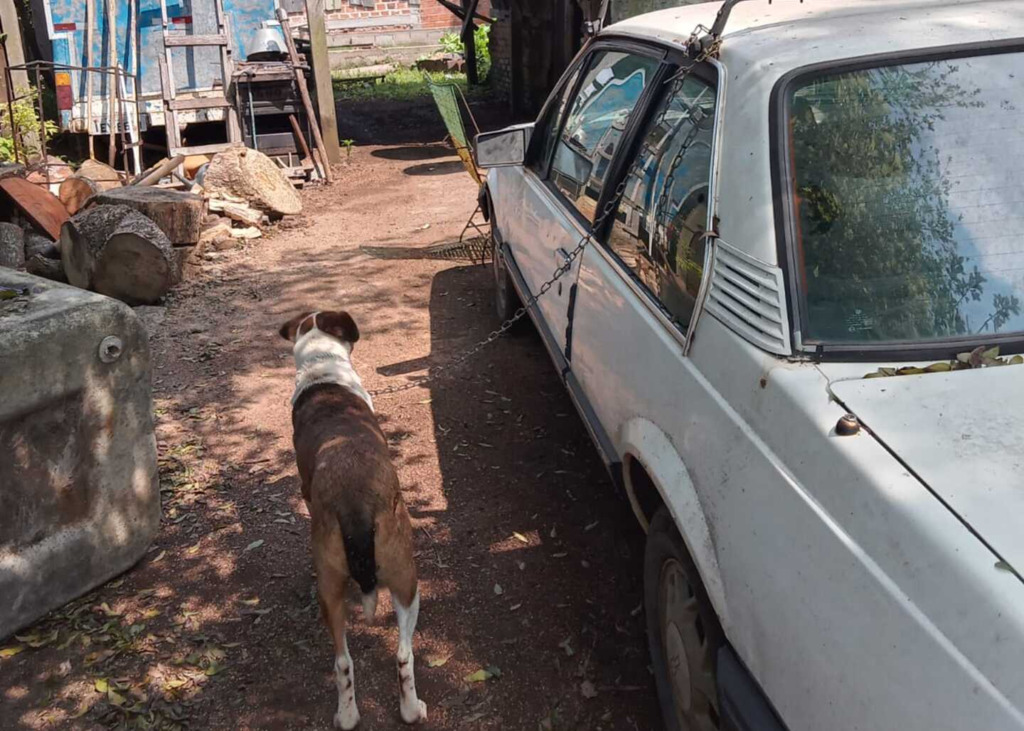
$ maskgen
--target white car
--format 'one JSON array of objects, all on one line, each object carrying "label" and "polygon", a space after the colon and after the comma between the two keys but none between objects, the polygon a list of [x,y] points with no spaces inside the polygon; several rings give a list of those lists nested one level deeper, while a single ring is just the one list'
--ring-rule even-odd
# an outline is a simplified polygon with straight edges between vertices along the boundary
[{"label": "white car", "polygon": [[498,244],[494,258],[499,312],[506,319],[525,301],[536,326],[615,480],[621,483],[648,535],[644,571],[650,650],[667,729],[910,730],[1024,730],[1024,365],[1024,187],[1024,3],[1019,0],[752,0],[692,5],[637,17],[604,29],[567,70],[536,123],[479,136],[478,161],[489,170],[484,191]]}]

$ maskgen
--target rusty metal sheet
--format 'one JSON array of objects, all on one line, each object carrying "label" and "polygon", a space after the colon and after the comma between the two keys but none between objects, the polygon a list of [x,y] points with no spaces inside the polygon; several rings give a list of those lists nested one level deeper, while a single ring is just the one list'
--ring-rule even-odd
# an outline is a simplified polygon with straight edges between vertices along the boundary
[{"label": "rusty metal sheet", "polygon": [[18,177],[10,177],[0,180],[0,188],[24,214],[35,227],[55,240],[59,239],[62,225],[69,217],[68,212],[58,198],[47,190]]}]

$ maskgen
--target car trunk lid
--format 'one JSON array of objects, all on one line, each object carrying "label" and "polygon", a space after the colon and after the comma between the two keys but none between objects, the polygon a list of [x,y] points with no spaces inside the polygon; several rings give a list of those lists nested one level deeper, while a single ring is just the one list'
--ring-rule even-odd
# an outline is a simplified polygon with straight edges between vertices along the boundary
[{"label": "car trunk lid", "polygon": [[1009,366],[917,375],[837,381],[831,384],[832,393],[941,499],[953,511],[1020,575],[1024,574],[1024,366]]}]

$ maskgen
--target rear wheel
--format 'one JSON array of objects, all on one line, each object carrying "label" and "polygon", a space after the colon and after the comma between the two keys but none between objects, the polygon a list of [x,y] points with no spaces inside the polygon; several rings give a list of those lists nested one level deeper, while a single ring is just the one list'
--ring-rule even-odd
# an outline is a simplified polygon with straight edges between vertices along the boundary
[{"label": "rear wheel", "polygon": [[644,588],[649,646],[663,718],[667,731],[714,731],[720,728],[716,675],[717,652],[724,642],[723,632],[692,560],[668,510],[663,506],[656,513],[650,524],[645,553]]}]

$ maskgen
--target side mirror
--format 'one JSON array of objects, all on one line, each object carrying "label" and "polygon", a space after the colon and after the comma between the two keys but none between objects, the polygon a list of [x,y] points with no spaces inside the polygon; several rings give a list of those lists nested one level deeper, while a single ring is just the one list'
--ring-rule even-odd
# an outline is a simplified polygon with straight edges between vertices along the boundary
[{"label": "side mirror", "polygon": [[516,126],[497,131],[481,133],[476,136],[475,143],[476,160],[478,167],[486,169],[496,167],[513,166],[523,164],[528,146],[533,124]]}]

